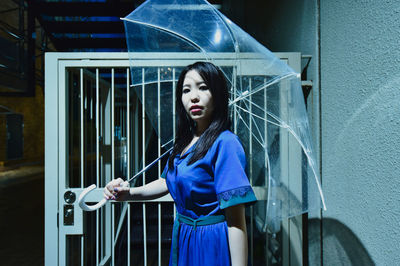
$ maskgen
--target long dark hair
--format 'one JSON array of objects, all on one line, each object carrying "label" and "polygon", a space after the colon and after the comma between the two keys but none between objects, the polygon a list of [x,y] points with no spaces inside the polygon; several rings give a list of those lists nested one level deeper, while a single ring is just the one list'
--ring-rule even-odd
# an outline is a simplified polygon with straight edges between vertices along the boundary
[{"label": "long dark hair", "polygon": [[188,162],[189,165],[204,157],[220,133],[230,128],[231,125],[228,112],[228,101],[229,97],[227,84],[224,75],[220,69],[213,64],[208,62],[196,62],[196,63],[189,65],[182,70],[177,83],[176,92],[176,112],[178,116],[177,131],[173,150],[169,158],[169,169],[173,169],[173,162],[176,155],[181,154],[183,150],[187,147],[193,138],[196,128],[195,120],[194,122],[187,113],[182,103],[182,95],[183,83],[186,75],[189,71],[194,70],[200,75],[208,87],[213,98],[214,108],[210,125],[203,133],[195,144],[194,149]]}]

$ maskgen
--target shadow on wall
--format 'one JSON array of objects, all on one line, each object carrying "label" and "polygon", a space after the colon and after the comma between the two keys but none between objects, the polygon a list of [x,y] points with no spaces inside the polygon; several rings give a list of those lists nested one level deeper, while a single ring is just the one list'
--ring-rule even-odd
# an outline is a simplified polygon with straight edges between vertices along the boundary
[{"label": "shadow on wall", "polygon": [[[356,235],[346,226],[337,220],[326,218],[322,220],[323,256],[323,265],[352,265],[373,266],[375,264],[365,248]],[[320,242],[321,234],[320,236],[321,220],[319,219],[309,219],[309,251],[310,249],[309,258],[309,265],[320,265]]]}]

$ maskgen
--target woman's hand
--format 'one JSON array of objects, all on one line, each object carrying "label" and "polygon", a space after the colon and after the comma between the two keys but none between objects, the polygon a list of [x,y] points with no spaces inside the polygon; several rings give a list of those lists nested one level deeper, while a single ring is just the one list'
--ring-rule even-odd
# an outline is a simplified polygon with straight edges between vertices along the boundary
[{"label": "woman's hand", "polygon": [[136,187],[130,187],[128,182],[121,179],[122,178],[118,178],[111,181],[105,186],[103,194],[105,199],[110,200],[122,201],[131,200],[148,200],[155,199],[168,194],[168,190],[165,179],[160,178],[144,186]]},{"label": "woman's hand", "polygon": [[124,201],[129,199],[131,195],[130,194],[130,187],[128,182],[120,178],[118,178],[111,181],[105,186],[103,194],[105,199],[110,200]]}]

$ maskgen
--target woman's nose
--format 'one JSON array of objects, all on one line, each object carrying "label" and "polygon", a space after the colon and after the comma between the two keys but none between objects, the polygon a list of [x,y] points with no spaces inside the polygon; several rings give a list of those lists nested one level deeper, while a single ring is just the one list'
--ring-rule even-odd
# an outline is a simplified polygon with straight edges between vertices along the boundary
[{"label": "woman's nose", "polygon": [[197,92],[193,91],[190,96],[191,96],[191,101],[194,102],[198,102],[199,100],[199,96]]}]

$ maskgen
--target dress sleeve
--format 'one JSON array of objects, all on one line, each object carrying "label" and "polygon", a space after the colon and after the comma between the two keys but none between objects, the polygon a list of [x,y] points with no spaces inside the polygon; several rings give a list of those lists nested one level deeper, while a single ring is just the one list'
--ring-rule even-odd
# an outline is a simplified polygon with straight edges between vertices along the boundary
[{"label": "dress sleeve", "polygon": [[231,135],[228,139],[221,140],[217,148],[214,174],[215,188],[220,207],[222,209],[232,206],[245,203],[253,203],[257,200],[245,172],[246,162],[245,154],[242,146],[238,139],[235,135]]},{"label": "dress sleeve", "polygon": [[[166,179],[167,174],[169,169],[169,162],[170,158],[168,158],[168,159],[165,166],[163,171],[160,176],[161,178]],[[172,151],[169,153],[169,157],[171,155]]]},{"label": "dress sleeve", "polygon": [[160,177],[164,179],[166,179],[166,178],[168,171],[168,164],[169,160],[168,160],[164,168],[163,172],[162,172]]}]

